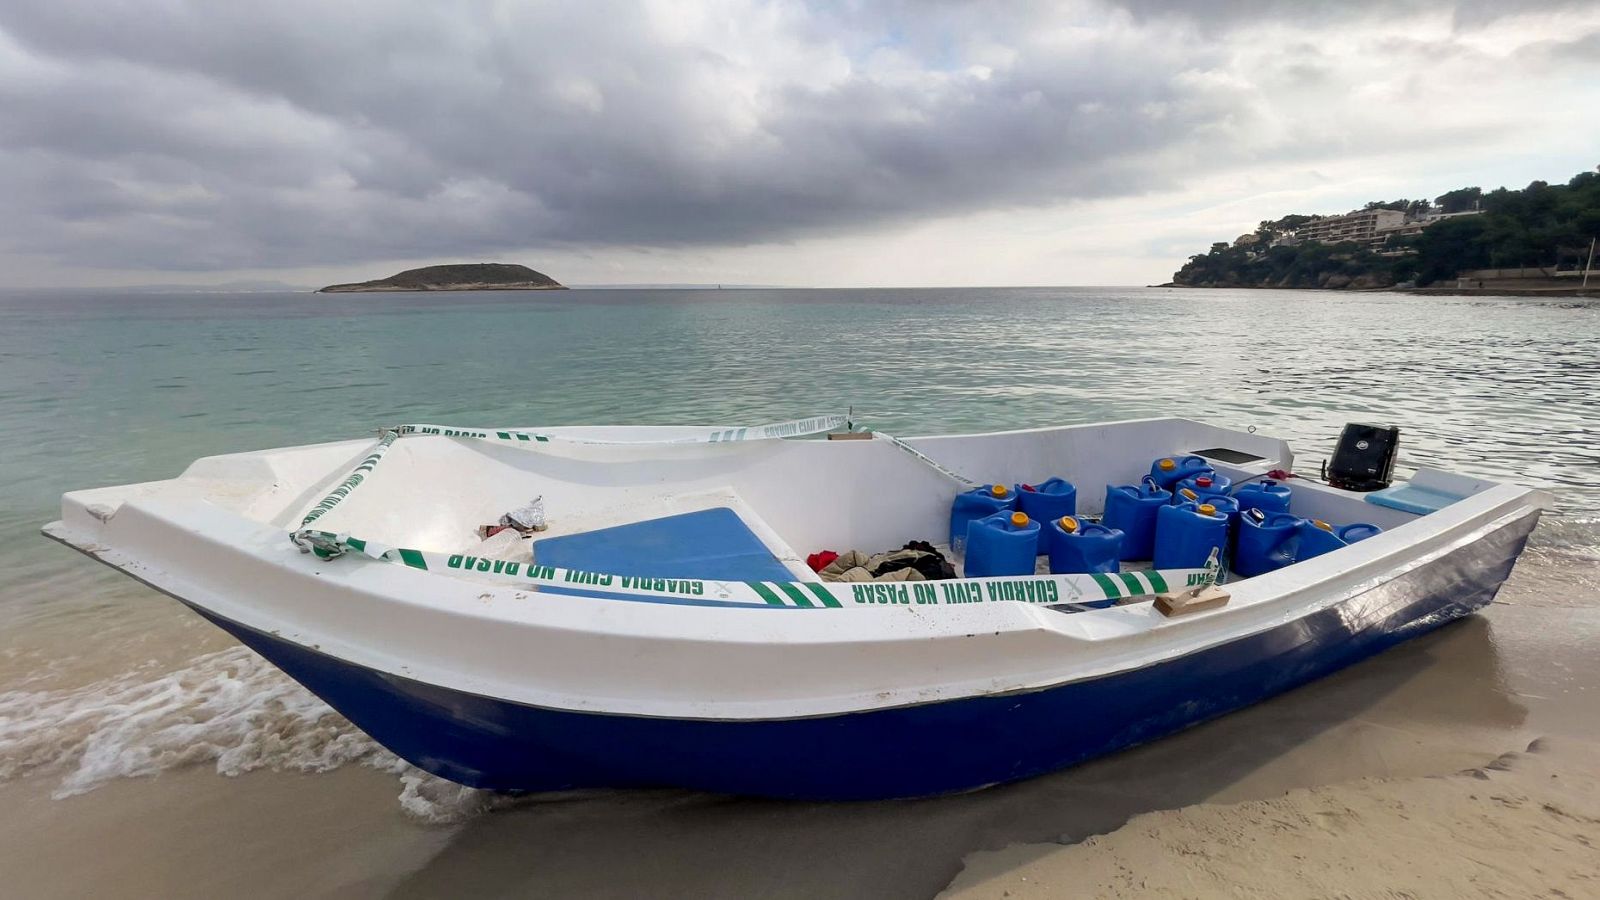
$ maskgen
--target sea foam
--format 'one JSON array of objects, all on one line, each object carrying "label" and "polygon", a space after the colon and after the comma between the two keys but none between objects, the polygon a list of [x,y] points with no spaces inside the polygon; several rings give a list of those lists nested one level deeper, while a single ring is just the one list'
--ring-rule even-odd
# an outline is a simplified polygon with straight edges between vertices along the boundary
[{"label": "sea foam", "polygon": [[136,670],[70,689],[0,692],[0,781],[36,774],[61,775],[53,794],[57,799],[83,794],[117,778],[147,776],[176,768],[213,762],[220,775],[233,776],[261,769],[317,773],[357,764],[390,772],[400,780],[399,803],[408,815],[430,823],[455,822],[510,801],[489,793],[465,788],[418,770],[386,751],[315,696],[249,649],[238,646],[200,656],[176,671]]}]

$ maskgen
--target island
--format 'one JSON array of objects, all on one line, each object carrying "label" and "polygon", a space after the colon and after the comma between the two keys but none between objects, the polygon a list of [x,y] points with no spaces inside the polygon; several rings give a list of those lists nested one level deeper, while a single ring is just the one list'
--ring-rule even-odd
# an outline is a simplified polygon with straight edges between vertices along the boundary
[{"label": "island", "polygon": [[387,278],[357,283],[338,284],[322,287],[318,292],[398,292],[443,291],[530,290],[566,290],[565,286],[546,275],[522,265],[498,263],[477,263],[428,266],[404,271]]}]

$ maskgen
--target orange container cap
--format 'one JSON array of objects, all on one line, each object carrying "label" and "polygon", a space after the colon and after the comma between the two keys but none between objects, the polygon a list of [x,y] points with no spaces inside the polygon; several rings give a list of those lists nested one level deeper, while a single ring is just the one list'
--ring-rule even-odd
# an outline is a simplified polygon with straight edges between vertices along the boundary
[{"label": "orange container cap", "polygon": [[996,484],[991,487],[991,495],[998,498],[1007,496],[1008,490],[1004,485]]},{"label": "orange container cap", "polygon": [[1059,521],[1061,528],[1068,533],[1072,533],[1078,530],[1079,525],[1076,519],[1070,516],[1064,516]]},{"label": "orange container cap", "polygon": [[1029,522],[1029,518],[1025,513],[1018,511],[1011,514],[1011,523],[1017,527],[1026,526]]},{"label": "orange container cap", "polygon": [[1178,493],[1186,499],[1193,500],[1197,500],[1198,496],[1194,491],[1188,488],[1181,488]]},{"label": "orange container cap", "polygon": [[1327,531],[1333,531],[1332,525],[1322,520],[1313,519],[1311,520],[1313,525],[1318,528]]},{"label": "orange container cap", "polygon": [[1198,508],[1198,512],[1209,517],[1215,515],[1217,511],[1214,505],[1207,503],[1205,504],[1201,504]]},{"label": "orange container cap", "polygon": [[1176,468],[1176,461],[1170,458],[1162,458],[1158,464],[1159,468],[1164,471],[1171,471]]}]

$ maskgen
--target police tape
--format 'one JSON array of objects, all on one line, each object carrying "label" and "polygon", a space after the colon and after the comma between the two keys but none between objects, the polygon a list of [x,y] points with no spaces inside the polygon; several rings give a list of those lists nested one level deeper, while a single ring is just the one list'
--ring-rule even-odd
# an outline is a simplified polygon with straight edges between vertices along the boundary
[{"label": "police tape", "polygon": [[331,510],[363,483],[366,477],[378,464],[399,435],[399,431],[385,429],[372,451],[347,477],[342,483],[320,501],[302,520],[301,527],[306,527]]},{"label": "police tape", "polygon": [[[702,434],[655,440],[618,441],[520,430],[467,428],[421,424],[409,424],[379,429],[380,439],[369,454],[340,484],[313,507],[300,523],[303,530],[338,505],[365,481],[399,436],[413,434],[473,438],[522,445],[533,445],[554,442],[612,445],[692,444],[785,439],[830,431],[847,426],[848,416],[833,415],[812,417],[784,422],[706,432]],[[291,541],[304,550],[310,549],[298,531],[290,534]]]},{"label": "police tape", "polygon": [[1046,605],[1069,604],[1109,604],[1130,597],[1148,596],[1214,582],[1216,568],[1155,570],[1137,572],[971,578],[933,581],[879,582],[752,582],[614,575],[474,556],[389,547],[350,536],[306,529],[294,535],[297,543],[325,561],[352,553],[433,573],[462,575],[524,587],[553,588],[691,602],[791,608],[842,608],[897,605],[953,605],[1005,601]]},{"label": "police tape", "polygon": [[396,429],[401,433],[471,438],[520,445],[531,445],[556,442],[599,445],[644,446],[667,444],[693,444],[772,440],[812,435],[842,428],[847,424],[847,415],[830,415],[745,427],[712,430],[699,434],[669,438],[637,440],[605,439],[546,432],[496,428],[471,428],[425,424],[401,425]]}]

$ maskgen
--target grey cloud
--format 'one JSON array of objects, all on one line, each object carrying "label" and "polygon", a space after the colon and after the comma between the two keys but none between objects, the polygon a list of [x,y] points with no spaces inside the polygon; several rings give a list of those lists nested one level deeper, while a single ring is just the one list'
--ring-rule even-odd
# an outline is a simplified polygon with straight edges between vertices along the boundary
[{"label": "grey cloud", "polygon": [[1539,42],[1524,48],[1523,54],[1540,62],[1559,66],[1565,64],[1581,64],[1591,69],[1600,69],[1600,32],[1568,40]]},{"label": "grey cloud", "polygon": [[1186,20],[1208,30],[1223,30],[1265,22],[1282,22],[1313,30],[1340,22],[1376,14],[1395,19],[1420,12],[1439,11],[1449,13],[1455,27],[1466,30],[1489,27],[1504,19],[1527,12],[1562,12],[1592,6],[1592,0],[1213,0],[1209,2],[1187,2],[1183,0],[1113,0],[1115,5],[1141,18]]},{"label": "grey cloud", "polygon": [[[1245,158],[1255,108],[1246,88],[1201,75],[1226,64],[1227,45],[1196,39],[1197,19],[1182,7],[1143,2],[1077,8],[1069,38],[1035,34],[1054,6],[942,3],[813,9],[759,6],[745,20],[688,33],[625,4],[492,5],[302,2],[107,6],[91,15],[53,0],[13,0],[0,11],[0,189],[14,212],[0,226],[0,248],[78,265],[177,270],[340,264],[365,260],[478,254],[532,246],[743,245],[972,211],[1138,193],[1179,182],[1184,161]],[[1260,2],[1225,5],[1211,23],[1292,14],[1290,3]],[[1004,64],[975,69],[995,46],[1008,56]]]}]

